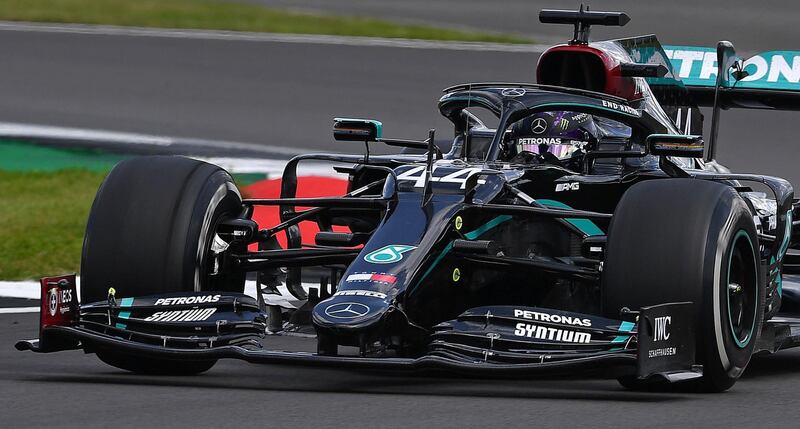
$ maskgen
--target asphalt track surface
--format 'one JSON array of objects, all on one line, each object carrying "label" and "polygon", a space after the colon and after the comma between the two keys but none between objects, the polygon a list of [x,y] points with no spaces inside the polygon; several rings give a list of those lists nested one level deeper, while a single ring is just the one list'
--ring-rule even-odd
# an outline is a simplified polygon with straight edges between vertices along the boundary
[{"label": "asphalt track surface", "polygon": [[561,42],[571,34],[568,28],[556,25],[542,25],[537,22],[539,9],[577,9],[581,3],[589,4],[592,10],[627,12],[632,20],[623,28],[592,27],[592,35],[596,40],[643,34],[657,34],[662,43],[714,46],[718,40],[731,40],[739,49],[747,51],[785,49],[796,49],[796,24],[800,5],[794,0],[769,1],[762,4],[748,0],[657,1],[605,0],[405,0],[401,1],[379,0],[229,0],[290,9],[305,12],[374,17],[413,24],[422,24],[470,30],[517,34],[532,38],[538,43]]},{"label": "asphalt track surface", "polygon": [[[252,424],[270,428],[342,427],[355,428],[601,427],[640,428],[795,427],[800,414],[796,397],[800,351],[788,351],[753,361],[744,376],[730,392],[714,395],[675,392],[637,393],[624,390],[611,380],[484,380],[431,375],[406,376],[327,369],[256,365],[235,361],[222,361],[206,374],[192,377],[161,377],[132,375],[106,366],[95,357],[76,350],[46,356],[19,352],[11,348],[16,338],[35,338],[38,315],[32,314],[0,315],[0,409],[4,427],[145,427],[239,427]],[[302,340],[277,338],[278,347],[289,348]]]},{"label": "asphalt track surface", "polygon": [[[333,116],[376,118],[384,122],[384,135],[403,138],[426,138],[429,127],[438,129],[438,139],[451,137],[452,126],[437,113],[436,104],[442,88],[457,83],[481,81],[533,81],[537,54],[527,53],[334,45],[71,34],[36,31],[0,31],[0,50],[5,58],[0,74],[0,121],[101,129],[322,150],[361,151],[360,144],[334,142],[330,134]],[[796,160],[797,113],[740,110],[723,112],[720,129],[719,160],[736,171],[778,175],[800,184]]]},{"label": "asphalt track surface", "polygon": [[[36,337],[36,314],[0,314],[0,427],[78,427],[229,427],[254,423],[269,427],[576,427],[796,427],[800,414],[797,397],[800,384],[800,351],[788,351],[753,361],[743,379],[728,393],[716,395],[677,393],[631,393],[606,380],[479,380],[458,378],[391,376],[330,370],[258,366],[232,361],[222,362],[206,375],[195,377],[140,377],[117,371],[78,351],[41,356],[13,350],[16,339]],[[0,50],[4,58],[0,73],[0,120],[23,122],[343,151],[357,148],[333,142],[329,135],[333,115],[375,117],[383,120],[387,136],[424,137],[429,127],[439,128],[439,136],[449,135],[447,123],[437,118],[435,103],[441,88],[457,82],[533,80],[535,54],[273,43],[58,34],[38,32],[0,32]],[[800,184],[796,163],[796,113],[724,112],[719,159],[736,170],[782,175]],[[697,44],[716,41],[715,30],[726,27],[752,31],[746,24],[757,26],[758,43],[727,36],[745,49],[792,48],[796,29],[785,24],[798,11],[771,5],[742,18],[741,4],[733,3],[729,9],[713,3],[696,3],[686,15],[674,43],[692,43],[690,36],[698,30]],[[732,16],[729,25],[711,15]],[[552,34],[549,29],[529,34]],[[477,2],[463,1],[464,9]],[[662,6],[652,6],[657,16]]]}]

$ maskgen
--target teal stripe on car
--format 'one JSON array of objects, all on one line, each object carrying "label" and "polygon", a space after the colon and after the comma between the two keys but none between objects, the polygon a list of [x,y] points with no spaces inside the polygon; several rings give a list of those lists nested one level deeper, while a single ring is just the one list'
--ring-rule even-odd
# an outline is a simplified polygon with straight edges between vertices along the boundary
[{"label": "teal stripe on car", "polygon": [[[605,233],[591,220],[583,218],[564,218],[564,220],[580,230],[583,233],[588,236],[604,235]],[[573,208],[565,204],[556,200],[542,199],[538,199],[537,202],[547,207],[570,210]]]},{"label": "teal stripe on car", "polygon": [[620,324],[618,331],[623,332],[630,332],[634,329],[635,325],[633,322],[629,322],[625,321]]},{"label": "teal stripe on car", "polygon": [[[124,298],[120,300],[120,307],[132,307],[134,300],[134,298]],[[127,319],[131,316],[131,311],[121,311],[118,315],[118,319]],[[115,327],[119,329],[126,329],[127,325],[123,323],[115,323]]]},{"label": "teal stripe on car", "polygon": [[489,230],[511,219],[511,215],[503,215],[496,217],[473,231],[465,233],[464,236],[471,240],[476,239]]},{"label": "teal stripe on car", "polygon": [[[775,280],[777,287],[777,292],[779,297],[782,297],[782,277],[780,271],[780,267],[776,266],[776,267],[772,269],[769,273],[769,277],[775,275]],[[776,260],[774,256],[772,256],[769,261],[769,265],[772,266],[776,264]]]},{"label": "teal stripe on car", "polygon": [[[474,230],[464,234],[465,237],[471,240],[476,239],[486,232],[511,219],[513,217],[509,215],[502,215],[494,218]],[[409,290],[409,293],[418,287],[424,280],[434,269],[448,253],[452,250],[454,241],[449,242],[443,250],[434,260],[429,267],[421,277],[414,287]]]},{"label": "teal stripe on car", "polygon": [[[635,327],[635,324],[631,322],[623,321],[618,328],[618,332],[632,332]],[[611,343],[617,344],[624,343],[628,341],[631,335],[619,335],[611,340]],[[611,351],[617,351],[622,350],[621,346],[608,350]]]}]

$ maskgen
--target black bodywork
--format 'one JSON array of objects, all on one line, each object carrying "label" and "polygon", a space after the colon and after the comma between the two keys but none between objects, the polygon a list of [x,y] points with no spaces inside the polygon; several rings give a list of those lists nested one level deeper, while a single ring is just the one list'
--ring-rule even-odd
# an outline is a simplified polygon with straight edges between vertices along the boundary
[{"label": "black bodywork", "polygon": [[[770,176],[731,174],[714,162],[652,155],[645,141],[652,134],[683,134],[659,101],[642,80],[641,98],[630,100],[590,90],[548,85],[495,83],[467,84],[448,88],[439,101],[439,111],[455,125],[452,149],[443,155],[434,145],[434,137],[407,146],[428,145],[427,154],[365,155],[307,154],[290,159],[283,174],[281,199],[246,199],[240,217],[222,222],[216,233],[231,245],[218,255],[219,271],[257,273],[258,301],[230,292],[219,293],[224,299],[203,305],[219,309],[209,321],[149,322],[157,308],[150,302],[164,297],[136,297],[123,307],[118,299],[71,308],[78,315],[69,323],[44,327],[40,341],[20,342],[18,348],[49,351],[67,348],[111,349],[137,355],[174,359],[238,358],[253,362],[348,366],[388,369],[445,368],[479,374],[536,374],[579,369],[675,380],[694,378],[702,371],[694,365],[694,336],[692,323],[676,323],[670,344],[678,353],[653,360],[652,319],[666,313],[679,320],[687,311],[687,303],[670,303],[613,314],[602,308],[602,268],[606,235],[615,207],[627,189],[642,181],[684,176],[723,183],[735,188],[751,205],[760,224],[761,262],[767,274],[767,317],[775,316],[791,290],[782,283],[790,263],[783,263],[791,240],[793,193],[790,183]],[[509,124],[539,111],[575,111],[605,117],[631,127],[630,138],[602,142],[573,166],[509,152],[504,136]],[[329,162],[349,177],[349,193],[341,197],[297,198],[297,165],[305,161]],[[269,339],[253,340],[265,331],[275,335],[317,335],[317,353],[269,351]],[[762,350],[772,351],[794,345],[791,324],[766,324]],[[256,205],[279,206],[281,223],[264,228],[249,220]],[[288,311],[268,302],[280,283],[302,305]],[[299,222],[315,222],[320,229],[315,246],[302,245]],[[472,112],[477,108],[495,115],[499,125],[491,130]],[[320,287],[306,291],[301,282],[310,278],[320,279]],[[278,248],[275,236],[285,232],[288,248]],[[773,195],[759,197],[752,186],[765,188]],[[209,291],[168,297],[207,296]],[[626,52],[626,43],[616,43],[617,54]],[[244,245],[258,243],[259,251],[247,251]],[[347,227],[349,232],[333,232],[333,226]],[[356,353],[346,353],[346,347],[357,347]],[[769,210],[759,210],[768,199]]]}]

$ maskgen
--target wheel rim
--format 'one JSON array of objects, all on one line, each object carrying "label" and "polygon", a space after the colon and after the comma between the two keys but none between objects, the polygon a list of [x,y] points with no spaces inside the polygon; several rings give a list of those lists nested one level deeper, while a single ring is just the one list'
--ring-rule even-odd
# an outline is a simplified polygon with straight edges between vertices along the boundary
[{"label": "wheel rim", "polygon": [[[229,181],[220,186],[209,204],[206,215],[207,219],[203,223],[201,235],[198,242],[197,261],[195,272],[194,291],[201,291],[205,290],[209,280],[210,264],[213,263],[213,257],[211,249],[211,243],[213,242],[219,223],[230,213],[226,213],[227,205],[231,205],[230,200],[232,192],[239,196],[238,190]],[[240,196],[238,199],[240,206]]]},{"label": "wheel rim", "polygon": [[737,347],[744,348],[748,345],[752,338],[756,322],[758,299],[758,290],[757,267],[755,257],[755,253],[752,242],[748,234],[743,230],[739,230],[734,238],[729,255],[727,278],[727,312],[731,335]]}]

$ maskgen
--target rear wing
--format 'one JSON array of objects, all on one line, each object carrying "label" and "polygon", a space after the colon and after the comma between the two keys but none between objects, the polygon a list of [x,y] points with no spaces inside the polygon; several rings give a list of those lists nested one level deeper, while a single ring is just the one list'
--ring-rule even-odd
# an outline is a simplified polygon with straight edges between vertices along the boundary
[{"label": "rear wing", "polygon": [[712,122],[705,160],[715,160],[720,110],[732,108],[794,110],[800,110],[800,51],[769,51],[755,55],[744,60],[737,56],[733,45],[726,41],[720,41],[715,48],[680,46],[664,46],[663,50],[670,62],[669,79],[648,79],[648,83],[659,102],[686,107],[689,113],[699,107],[712,107]]},{"label": "rear wing", "polygon": [[[717,48],[685,46],[663,46],[664,50],[671,63],[673,72],[686,90],[679,90],[663,80],[649,82],[656,95],[675,97],[675,91],[685,92],[692,105],[712,107],[715,103],[715,94],[720,108],[724,109],[733,108],[800,110],[800,51],[769,51],[760,53],[743,60],[737,56],[732,45],[727,42],[720,42]],[[720,59],[724,63],[726,72],[718,79]]]}]

